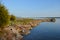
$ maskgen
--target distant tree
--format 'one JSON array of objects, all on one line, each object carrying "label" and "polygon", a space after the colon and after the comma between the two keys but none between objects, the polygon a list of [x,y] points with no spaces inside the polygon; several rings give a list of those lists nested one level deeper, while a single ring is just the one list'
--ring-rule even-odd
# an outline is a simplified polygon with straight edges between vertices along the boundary
[{"label": "distant tree", "polygon": [[15,21],[16,19],[17,18],[13,15],[11,15],[10,18],[11,21]]},{"label": "distant tree", "polygon": [[10,17],[9,18],[9,13],[5,6],[2,4],[0,4],[0,28],[2,28],[6,27],[9,23]]}]

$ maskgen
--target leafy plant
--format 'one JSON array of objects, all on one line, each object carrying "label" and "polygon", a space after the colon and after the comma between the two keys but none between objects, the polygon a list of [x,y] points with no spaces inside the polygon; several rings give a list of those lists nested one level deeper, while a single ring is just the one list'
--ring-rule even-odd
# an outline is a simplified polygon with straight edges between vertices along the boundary
[{"label": "leafy plant", "polygon": [[0,4],[0,28],[2,28],[6,27],[9,23],[10,18],[9,13],[5,6],[2,4]]},{"label": "leafy plant", "polygon": [[13,15],[11,15],[10,18],[11,21],[15,21],[16,19],[17,18]]}]

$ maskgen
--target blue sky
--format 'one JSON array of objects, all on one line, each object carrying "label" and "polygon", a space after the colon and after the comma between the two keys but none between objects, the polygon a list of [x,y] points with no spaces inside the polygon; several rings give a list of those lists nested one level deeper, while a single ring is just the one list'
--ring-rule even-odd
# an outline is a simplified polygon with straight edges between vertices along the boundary
[{"label": "blue sky", "polygon": [[10,13],[11,14],[12,14],[18,17],[60,17],[60,0],[2,0],[2,2],[8,9]]}]

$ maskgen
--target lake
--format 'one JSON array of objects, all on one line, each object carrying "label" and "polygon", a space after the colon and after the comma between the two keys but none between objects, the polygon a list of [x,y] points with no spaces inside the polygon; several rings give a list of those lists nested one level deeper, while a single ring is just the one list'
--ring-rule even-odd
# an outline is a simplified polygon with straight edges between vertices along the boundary
[{"label": "lake", "polygon": [[43,22],[41,23],[36,27],[32,29],[30,34],[24,36],[24,40],[60,40],[60,19],[58,18],[56,18],[56,22]]}]

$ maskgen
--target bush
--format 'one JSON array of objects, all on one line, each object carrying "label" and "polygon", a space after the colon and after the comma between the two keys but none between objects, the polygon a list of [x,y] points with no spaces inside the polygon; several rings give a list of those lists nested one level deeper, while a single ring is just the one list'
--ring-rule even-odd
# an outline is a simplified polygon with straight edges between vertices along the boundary
[{"label": "bush", "polygon": [[13,15],[11,15],[10,18],[11,21],[15,21],[16,19],[17,18]]},{"label": "bush", "polygon": [[9,15],[8,11],[4,5],[0,4],[0,28],[6,27],[9,23],[10,18]]}]

